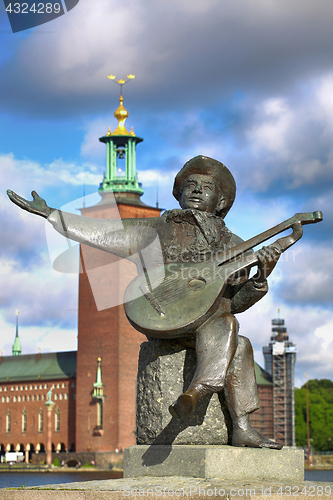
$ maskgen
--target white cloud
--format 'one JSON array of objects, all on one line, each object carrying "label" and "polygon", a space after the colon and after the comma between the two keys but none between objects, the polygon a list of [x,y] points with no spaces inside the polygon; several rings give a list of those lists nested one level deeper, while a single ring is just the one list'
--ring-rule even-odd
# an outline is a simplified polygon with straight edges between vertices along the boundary
[{"label": "white cloud", "polygon": [[319,107],[322,120],[326,126],[324,130],[325,134],[329,134],[330,138],[333,131],[333,74],[329,73],[319,81],[319,84],[316,90],[316,103]]},{"label": "white cloud", "polygon": [[329,73],[321,78],[316,78],[305,88],[299,85],[297,98],[293,94],[288,97],[271,97],[256,104],[256,113],[246,132],[248,144],[254,157],[258,162],[256,170],[256,184],[259,189],[266,190],[276,181],[283,183],[287,189],[296,189],[315,184],[323,183],[332,185],[333,175],[333,147],[331,139],[333,128],[331,96],[333,89],[333,75]]},{"label": "white cloud", "polygon": [[263,148],[273,153],[283,159],[289,159],[289,152],[286,139],[287,139],[293,119],[293,115],[292,111],[284,99],[272,98],[262,104],[262,108],[263,120],[249,132],[249,140],[253,145],[254,154],[258,155]]},{"label": "white cloud", "polygon": [[287,260],[283,260],[280,266],[281,270],[281,278],[279,290],[279,295],[283,301],[291,305],[300,304],[321,304],[327,308],[333,301],[333,285],[332,281],[333,271],[332,254],[331,243],[318,245],[307,242],[300,242],[295,245],[292,250],[291,259]]},{"label": "white cloud", "polygon": [[[326,351],[330,350],[330,354],[332,353],[333,343],[332,345],[333,339],[333,322],[326,324],[316,329],[314,333],[318,337],[323,339],[322,346]],[[329,345],[332,344],[331,346]]]},{"label": "white cloud", "polygon": [[157,170],[151,169],[146,170],[140,170],[138,175],[140,183],[141,181],[144,187],[148,187],[160,185],[158,186],[167,186],[167,190],[173,185],[173,181],[177,171],[172,171],[168,172]]},{"label": "white cloud", "polygon": [[[0,155],[0,184],[11,188],[28,197],[27,186],[27,180],[33,180],[35,190],[41,191],[47,187],[57,187],[64,185],[80,186],[85,182],[86,184],[97,185],[101,181],[101,176],[99,170],[94,164],[87,163],[79,164],[64,162],[61,158],[53,160],[48,164],[42,164],[36,161],[32,161],[28,159],[16,159],[13,153]],[[0,199],[7,199],[3,191],[0,195]]]}]

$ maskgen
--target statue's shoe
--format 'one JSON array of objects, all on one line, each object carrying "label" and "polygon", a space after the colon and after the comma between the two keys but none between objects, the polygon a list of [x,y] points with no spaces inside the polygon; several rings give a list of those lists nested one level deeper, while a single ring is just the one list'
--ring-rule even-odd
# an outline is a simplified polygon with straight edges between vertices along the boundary
[{"label": "statue's shoe", "polygon": [[183,393],[185,394],[180,395],[176,402],[169,406],[169,412],[173,417],[178,419],[184,416],[188,416],[192,414],[195,408],[196,404],[196,398],[193,394],[189,394]]},{"label": "statue's shoe", "polygon": [[245,447],[266,448],[280,450],[284,446],[280,443],[272,441],[268,438],[259,432],[252,428],[245,431],[237,429],[233,434],[232,442],[232,446],[241,447]]}]

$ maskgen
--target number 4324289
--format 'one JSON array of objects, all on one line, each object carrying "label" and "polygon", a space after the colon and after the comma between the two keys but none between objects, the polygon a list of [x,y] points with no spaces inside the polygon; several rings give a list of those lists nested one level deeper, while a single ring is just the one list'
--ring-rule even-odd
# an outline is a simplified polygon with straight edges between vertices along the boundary
[{"label": "number 4324289", "polygon": [[20,14],[37,13],[43,14],[48,13],[53,13],[58,14],[61,9],[60,3],[54,3],[56,4],[49,3],[43,4],[45,3],[34,3],[29,7],[28,3],[16,3],[11,3],[7,6],[6,11],[10,13]]}]

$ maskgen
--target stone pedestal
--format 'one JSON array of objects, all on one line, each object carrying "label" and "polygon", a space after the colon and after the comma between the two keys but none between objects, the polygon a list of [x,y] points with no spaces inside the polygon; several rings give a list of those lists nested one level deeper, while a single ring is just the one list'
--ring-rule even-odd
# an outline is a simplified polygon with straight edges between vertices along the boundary
[{"label": "stone pedestal", "polygon": [[143,476],[157,477],[176,476],[204,478],[220,478],[233,481],[242,480],[258,481],[265,480],[287,482],[304,481],[304,452],[296,449],[286,448],[278,450],[251,448],[240,448],[228,446],[216,446],[186,445],[178,446],[155,445],[151,446],[133,446],[124,450],[124,478],[133,478]]},{"label": "stone pedestal", "polygon": [[168,409],[181,393],[186,391],[192,379],[196,366],[195,350],[176,340],[152,340],[141,345],[139,361],[137,391],[137,445],[124,450],[124,478],[134,478],[142,476],[153,477],[167,477],[176,476],[200,478],[220,478],[224,480],[273,480],[289,482],[294,481],[303,481],[304,473],[304,455],[302,451],[291,449],[276,450],[252,448],[240,448],[228,446],[228,431],[231,427],[230,417],[225,402],[223,392],[204,398],[199,402],[193,415],[179,420],[171,417]]},{"label": "stone pedestal", "polygon": [[193,415],[189,417],[183,417],[179,420],[172,418],[168,410],[169,406],[176,400],[180,394],[186,391],[192,379],[196,366],[196,357],[194,349],[188,348],[176,340],[160,340],[154,339],[141,345],[138,370],[137,395],[137,445],[169,445],[173,444],[182,445],[196,444],[201,445],[215,445],[228,444],[228,432],[226,423],[230,420],[222,392],[205,397],[199,402]]}]

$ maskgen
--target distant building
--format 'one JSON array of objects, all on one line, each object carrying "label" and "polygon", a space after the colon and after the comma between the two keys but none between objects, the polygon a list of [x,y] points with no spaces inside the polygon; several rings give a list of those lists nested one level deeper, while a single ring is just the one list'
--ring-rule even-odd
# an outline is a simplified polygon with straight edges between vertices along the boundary
[{"label": "distant building", "polygon": [[297,347],[289,339],[283,319],[272,319],[272,334],[269,345],[263,347],[263,353],[265,361],[265,370],[272,376],[273,404],[273,439],[287,446],[295,446],[295,411],[294,388],[294,369],[296,358]]},{"label": "distant building", "polygon": [[[76,372],[76,352],[66,352],[24,355],[0,356],[0,454],[4,456],[5,452],[16,451],[25,452],[27,462],[32,452],[45,452],[47,441],[47,409],[45,404],[48,390],[53,387],[52,399],[55,403],[52,413],[52,445],[53,451],[75,451],[75,414]],[[18,336],[16,333],[15,342],[17,348]]]}]

